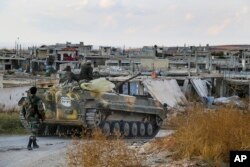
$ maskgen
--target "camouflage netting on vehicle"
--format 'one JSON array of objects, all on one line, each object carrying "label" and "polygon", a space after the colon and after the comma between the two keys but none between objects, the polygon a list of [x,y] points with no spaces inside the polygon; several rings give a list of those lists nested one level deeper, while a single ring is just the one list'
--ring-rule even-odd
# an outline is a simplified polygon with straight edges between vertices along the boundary
[{"label": "camouflage netting on vehicle", "polygon": [[81,84],[81,88],[88,90],[92,92],[96,92],[96,93],[100,92],[101,93],[108,92],[112,91],[115,87],[115,85],[111,82],[107,80],[104,78],[99,78],[94,80],[93,80],[88,83],[83,83]]}]

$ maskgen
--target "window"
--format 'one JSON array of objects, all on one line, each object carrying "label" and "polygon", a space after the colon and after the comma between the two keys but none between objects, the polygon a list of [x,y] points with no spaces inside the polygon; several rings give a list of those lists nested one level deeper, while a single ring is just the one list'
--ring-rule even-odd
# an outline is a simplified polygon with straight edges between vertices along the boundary
[{"label": "window", "polygon": [[5,70],[11,70],[11,65],[5,65]]}]

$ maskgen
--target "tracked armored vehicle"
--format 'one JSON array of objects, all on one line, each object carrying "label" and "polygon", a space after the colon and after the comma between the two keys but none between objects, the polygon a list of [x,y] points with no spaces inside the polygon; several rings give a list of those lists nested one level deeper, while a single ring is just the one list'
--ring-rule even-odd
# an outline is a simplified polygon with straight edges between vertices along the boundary
[{"label": "tracked armored vehicle", "polygon": [[[151,98],[144,96],[133,96],[114,93],[105,93],[99,96],[95,95],[95,92],[83,89],[80,86],[77,85],[73,86],[66,86],[54,88],[54,87],[47,89],[38,89],[38,94],[42,99],[44,104],[46,115],[46,120],[41,125],[39,131],[39,136],[46,136],[66,134],[71,134],[73,130],[80,131],[90,131],[98,127],[101,128],[106,135],[110,135],[115,132],[120,132],[125,138],[142,137],[151,137],[155,136],[159,129],[163,120],[166,116],[166,105],[165,107],[157,101]],[[20,113],[20,118],[23,125],[28,129],[28,125],[21,112]],[[126,82],[131,79],[130,77]]]}]

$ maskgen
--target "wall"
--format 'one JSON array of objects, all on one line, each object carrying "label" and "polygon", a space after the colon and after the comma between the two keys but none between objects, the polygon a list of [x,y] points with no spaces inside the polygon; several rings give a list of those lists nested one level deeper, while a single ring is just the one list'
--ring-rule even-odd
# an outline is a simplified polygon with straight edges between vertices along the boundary
[{"label": "wall", "polygon": [[154,69],[157,70],[161,70],[166,71],[168,69],[169,65],[169,60],[167,59],[141,59],[141,68],[145,70],[153,70],[153,65],[154,67]]},{"label": "wall", "polygon": [[38,50],[38,52],[37,56],[39,59],[43,59],[47,58],[47,50]]},{"label": "wall", "polygon": [[14,108],[18,106],[18,101],[22,98],[20,97],[26,96],[26,92],[24,92],[30,88],[31,87],[16,87],[12,88],[0,88],[0,110],[3,109],[1,110],[6,110]]},{"label": "wall", "polygon": [[0,88],[3,88],[3,74],[0,74]]},{"label": "wall", "polygon": [[4,64],[1,63],[1,60],[0,62],[0,70],[4,70]]}]

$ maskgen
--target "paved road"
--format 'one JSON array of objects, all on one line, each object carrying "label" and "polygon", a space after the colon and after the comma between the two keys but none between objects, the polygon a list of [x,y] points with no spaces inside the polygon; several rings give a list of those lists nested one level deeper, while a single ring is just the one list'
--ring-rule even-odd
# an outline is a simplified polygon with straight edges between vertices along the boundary
[{"label": "paved road", "polygon": [[[38,138],[38,143],[40,147],[39,149],[35,149],[29,152],[26,148],[28,141],[28,136],[0,136],[0,167],[49,167],[63,167],[67,166],[66,163],[66,154],[67,148],[70,144],[72,140],[68,138],[50,137],[42,137]],[[165,130],[161,130],[156,137],[161,137],[166,136],[172,133],[174,131]],[[137,143],[140,145],[148,141],[144,139],[134,140],[130,139],[125,142],[130,143]]]}]

